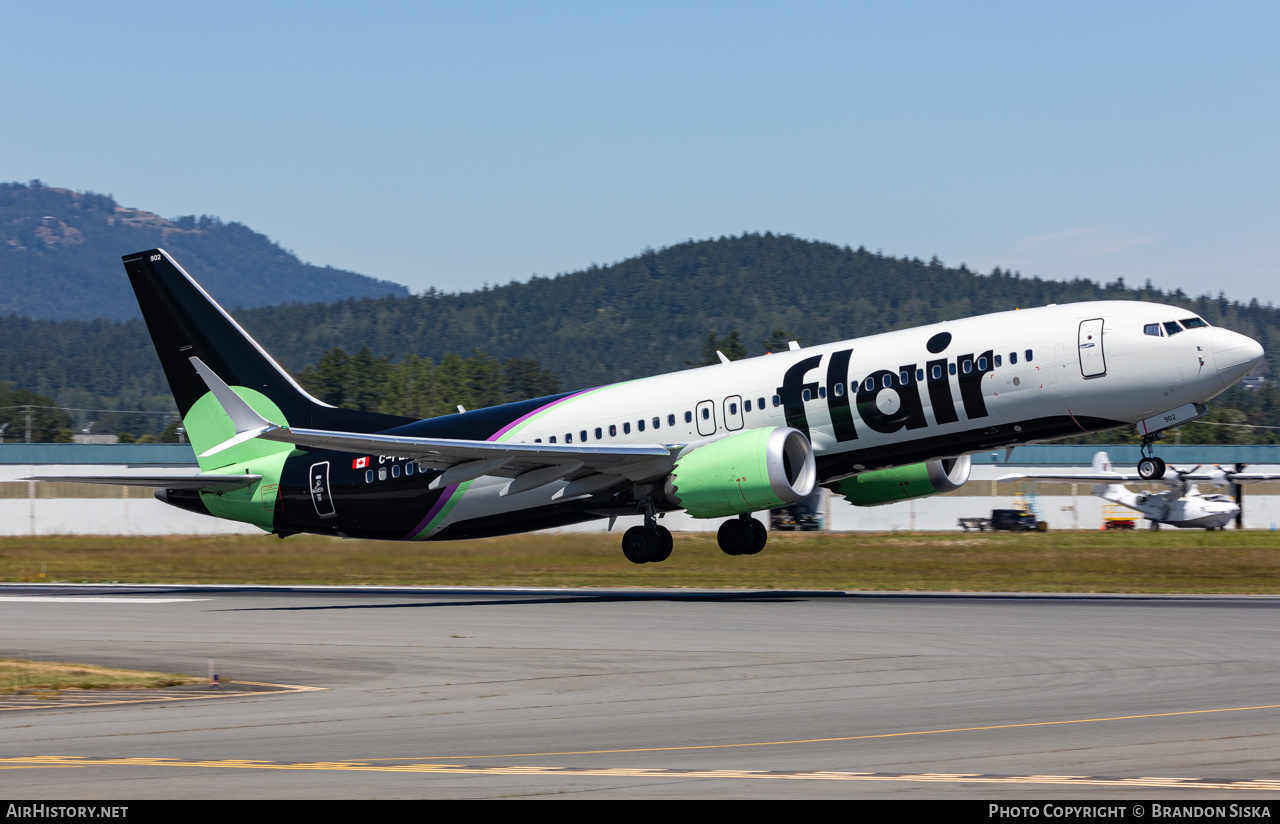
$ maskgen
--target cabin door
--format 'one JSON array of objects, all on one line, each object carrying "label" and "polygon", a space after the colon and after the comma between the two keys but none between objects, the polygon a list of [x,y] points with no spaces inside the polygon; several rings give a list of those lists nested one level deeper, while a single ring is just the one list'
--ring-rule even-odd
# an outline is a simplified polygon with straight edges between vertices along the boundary
[{"label": "cabin door", "polygon": [[1106,375],[1106,368],[1103,344],[1103,319],[1091,319],[1080,322],[1079,331],[1078,348],[1080,365],[1083,377],[1088,378]]},{"label": "cabin door", "polygon": [[334,517],[336,513],[331,494],[329,475],[330,463],[327,461],[312,464],[310,471],[310,495],[317,514],[321,519]]}]

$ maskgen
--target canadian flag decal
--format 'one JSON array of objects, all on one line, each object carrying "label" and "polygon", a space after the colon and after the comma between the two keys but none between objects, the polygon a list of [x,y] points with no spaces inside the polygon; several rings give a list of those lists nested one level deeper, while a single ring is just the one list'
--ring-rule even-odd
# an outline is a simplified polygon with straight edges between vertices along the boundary
[{"label": "canadian flag decal", "polygon": [[353,459],[352,468],[355,469],[366,468],[369,463],[369,456]]}]

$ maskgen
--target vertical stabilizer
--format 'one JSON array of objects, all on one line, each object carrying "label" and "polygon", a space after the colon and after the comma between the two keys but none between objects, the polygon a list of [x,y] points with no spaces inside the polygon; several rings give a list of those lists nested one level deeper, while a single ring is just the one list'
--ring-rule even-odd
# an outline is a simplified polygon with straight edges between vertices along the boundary
[{"label": "vertical stabilizer", "polygon": [[[378,432],[407,423],[413,419],[335,408],[312,397],[161,248],[124,256],[124,264],[172,392],[194,446],[201,452],[236,434],[234,425],[219,405],[202,400],[211,391],[192,363],[200,362],[253,405],[258,412],[278,424],[359,432]],[[216,463],[243,460],[245,455],[269,448],[261,444],[255,447],[248,445],[227,452]]]}]

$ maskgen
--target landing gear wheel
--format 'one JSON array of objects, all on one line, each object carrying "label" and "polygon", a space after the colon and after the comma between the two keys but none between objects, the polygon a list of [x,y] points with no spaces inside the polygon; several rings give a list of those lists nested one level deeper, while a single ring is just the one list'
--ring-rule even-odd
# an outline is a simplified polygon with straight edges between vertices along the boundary
[{"label": "landing gear wheel", "polygon": [[658,535],[644,526],[636,526],[627,530],[623,535],[622,544],[624,556],[633,563],[642,564],[653,560],[658,553],[660,542]]},{"label": "landing gear wheel", "polygon": [[1162,479],[1165,473],[1166,465],[1164,461],[1157,457],[1144,457],[1139,462],[1137,467],[1139,476],[1144,480],[1157,480]]},{"label": "landing gear wheel", "polygon": [[768,539],[768,529],[759,521],[752,518],[749,521],[751,533],[751,545],[742,553],[746,555],[752,555],[757,554],[762,551],[766,544]]},{"label": "landing gear wheel", "polygon": [[673,538],[670,531],[666,528],[661,526],[654,526],[653,531],[656,538],[656,549],[653,555],[649,559],[650,562],[660,562],[669,558],[673,549]]},{"label": "landing gear wheel", "polygon": [[1160,523],[1155,521],[1150,522],[1149,531],[1160,531]]},{"label": "landing gear wheel", "polygon": [[737,518],[723,523],[718,531],[717,537],[718,543],[722,551],[729,555],[743,555],[752,545],[752,534],[749,525]]}]

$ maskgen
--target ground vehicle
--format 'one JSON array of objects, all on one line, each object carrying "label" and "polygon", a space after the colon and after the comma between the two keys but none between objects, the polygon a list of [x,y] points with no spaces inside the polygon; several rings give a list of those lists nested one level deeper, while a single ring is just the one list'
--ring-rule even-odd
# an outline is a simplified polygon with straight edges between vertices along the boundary
[{"label": "ground vehicle", "polygon": [[1014,509],[994,509],[990,518],[959,518],[959,525],[966,531],[973,529],[980,531],[1047,531],[1047,522],[1038,520],[1033,513]]},{"label": "ground vehicle", "polygon": [[792,505],[771,510],[770,517],[770,523],[772,531],[817,531],[822,528],[821,517],[821,494],[816,493]]}]

